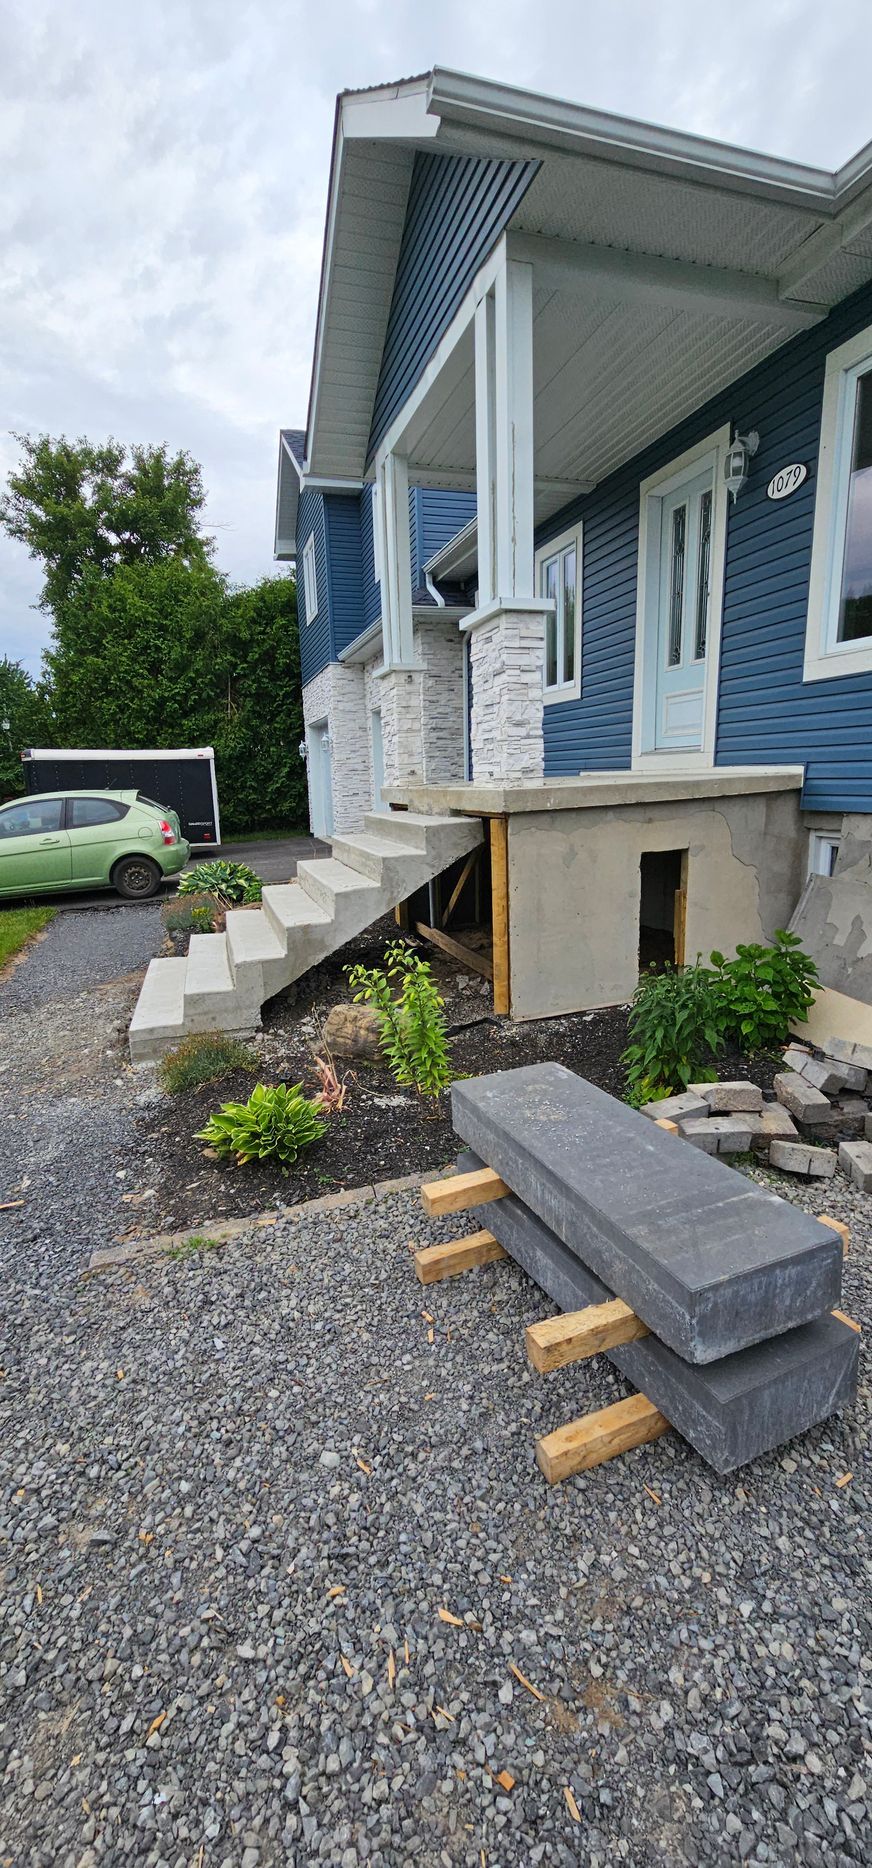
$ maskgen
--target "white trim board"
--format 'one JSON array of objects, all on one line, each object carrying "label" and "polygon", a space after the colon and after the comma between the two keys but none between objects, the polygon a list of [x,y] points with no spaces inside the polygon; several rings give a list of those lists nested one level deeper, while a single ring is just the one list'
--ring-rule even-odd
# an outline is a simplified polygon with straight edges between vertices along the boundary
[{"label": "white trim board", "polygon": [[872,672],[872,640],[841,644],[832,641],[832,626],[841,591],[847,512],[846,456],[850,449],[853,430],[852,410],[848,409],[848,397],[857,383],[857,367],[868,361],[872,366],[872,325],[828,353],[825,371],[803,672],[803,682],[834,679],[846,675]]},{"label": "white trim board", "polygon": [[[723,602],[728,494],[723,473],[723,461],[732,436],[729,422],[640,482],[640,506],[632,735],[632,770],[637,771],[698,771],[713,768],[717,725],[717,706]],[[700,749],[657,751],[644,747],[645,684],[649,617],[647,598],[652,571],[649,517],[653,500],[661,500],[693,469],[703,472],[711,461],[713,472],[713,516],[710,573],[710,601],[704,693],[702,744]]]}]

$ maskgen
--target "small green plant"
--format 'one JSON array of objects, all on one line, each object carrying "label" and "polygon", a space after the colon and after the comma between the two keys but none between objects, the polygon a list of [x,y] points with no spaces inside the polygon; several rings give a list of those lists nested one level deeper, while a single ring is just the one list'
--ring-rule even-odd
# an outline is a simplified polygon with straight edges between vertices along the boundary
[{"label": "small green plant", "polygon": [[197,895],[187,892],[182,899],[174,898],[166,902],[162,910],[162,918],[168,933],[212,932],[216,926],[217,910],[215,899],[207,894]]},{"label": "small green plant", "polygon": [[670,967],[643,975],[636,990],[628,1020],[630,1042],[621,1059],[627,1070],[627,1100],[637,1107],[675,1091],[683,1091],[689,1082],[714,1080],[713,1059],[720,1046],[719,1002],[712,973],[698,963],[682,969]]},{"label": "small green plant", "polygon": [[181,876],[178,886],[178,895],[207,893],[226,906],[259,902],[262,895],[262,880],[248,865],[216,859],[198,864]]},{"label": "small green plant", "polygon": [[222,1158],[235,1159],[240,1166],[255,1160],[275,1159],[284,1175],[295,1162],[302,1151],[324,1135],[327,1125],[320,1119],[314,1106],[303,1094],[301,1084],[268,1086],[258,1083],[247,1103],[226,1103],[212,1116],[195,1138],[205,1140]]},{"label": "small green plant", "polygon": [[164,1088],[173,1095],[219,1079],[234,1070],[256,1071],[259,1065],[258,1055],[237,1039],[217,1031],[190,1035],[162,1058],[160,1065],[160,1075]]},{"label": "small green plant", "polygon": [[164,1256],[169,1259],[176,1260],[184,1260],[201,1252],[217,1249],[221,1244],[222,1240],[199,1235],[192,1235],[175,1246],[164,1248]]},{"label": "small green plant", "polygon": [[364,1003],[374,1008],[381,1022],[381,1046],[398,1085],[414,1085],[422,1094],[437,1095],[445,1088],[452,1075],[448,1052],[443,1008],[444,1002],[433,979],[430,964],[403,943],[394,943],[386,949],[383,968],[368,969],[360,965],[346,969],[355,1003]]},{"label": "small green plant", "polygon": [[776,930],[773,945],[749,944],[737,945],[735,958],[728,961],[718,950],[711,953],[721,1028],[746,1052],[773,1049],[786,1041],[793,1023],[806,1021],[819,980],[815,962],[803,950],[798,936],[786,930]]}]

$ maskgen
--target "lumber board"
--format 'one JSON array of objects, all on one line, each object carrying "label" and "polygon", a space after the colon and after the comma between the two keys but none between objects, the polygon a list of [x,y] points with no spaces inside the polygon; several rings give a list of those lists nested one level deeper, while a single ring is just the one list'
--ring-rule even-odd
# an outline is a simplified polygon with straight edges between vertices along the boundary
[{"label": "lumber board", "polygon": [[442,931],[422,922],[416,922],[415,930],[420,937],[461,962],[465,966],[478,973],[488,980],[493,979],[493,966],[488,958]]},{"label": "lumber board", "polygon": [[489,830],[491,877],[493,955],[493,1009],[497,1015],[507,1015],[510,1010],[511,993],[510,982],[509,892],[508,883],[508,819],[503,816],[491,818]]},{"label": "lumber board", "polygon": [[446,928],[466,883],[470,876],[473,868],[480,857],[481,845],[479,845],[469,855],[452,890],[446,907],[442,915],[441,922],[442,929]]},{"label": "lumber board", "polygon": [[529,1360],[538,1371],[545,1373],[627,1343],[639,1340],[649,1334],[647,1326],[622,1299],[614,1299],[545,1319],[528,1327],[526,1331],[526,1347]]},{"label": "lumber board", "polygon": [[507,1185],[492,1168],[482,1167],[469,1172],[454,1175],[439,1181],[423,1184],[421,1188],[422,1203],[428,1216],[435,1217],[466,1210],[471,1207],[501,1198],[509,1192]]},{"label": "lumber board", "polygon": [[674,1134],[679,1134],[678,1124],[669,1118],[662,1117],[654,1119],[657,1127]]},{"label": "lumber board", "polygon": [[490,1231],[483,1229],[450,1243],[434,1245],[420,1249],[414,1255],[415,1270],[421,1283],[427,1285],[460,1274],[474,1267],[499,1261],[508,1255]]},{"label": "lumber board", "polygon": [[861,1334],[861,1325],[851,1318],[845,1313],[839,1309],[834,1309],[831,1314],[835,1318],[844,1325],[857,1334]]},{"label": "lumber board", "polygon": [[844,1254],[849,1251],[850,1241],[850,1229],[845,1223],[827,1215],[819,1215],[819,1223],[826,1226],[837,1233],[841,1237]]},{"label": "lumber board", "polygon": [[636,1394],[597,1412],[577,1419],[539,1439],[536,1444],[536,1458],[546,1480],[553,1484],[582,1471],[588,1470],[620,1454],[657,1438],[669,1430],[670,1424],[663,1414],[642,1394]]}]

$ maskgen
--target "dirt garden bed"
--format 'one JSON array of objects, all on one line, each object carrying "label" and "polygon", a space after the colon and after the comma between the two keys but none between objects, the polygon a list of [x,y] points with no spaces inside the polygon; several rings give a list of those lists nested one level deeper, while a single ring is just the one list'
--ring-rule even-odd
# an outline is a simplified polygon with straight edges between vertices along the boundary
[{"label": "dirt garden bed", "polygon": [[[160,1226],[171,1230],[216,1217],[242,1215],[277,1204],[292,1204],[346,1187],[443,1166],[456,1154],[448,1094],[431,1099],[398,1087],[386,1066],[355,1063],[338,1067],[349,1077],[346,1110],[329,1118],[328,1134],[287,1178],[268,1164],[235,1169],[210,1159],[195,1136],[220,1101],[246,1099],[255,1079],[240,1071],[193,1091],[159,1099],[138,1126],[138,1146],[129,1168],[137,1186],[160,1189]],[[613,1095],[623,1095],[624,1075],[620,1059],[627,1042],[626,1007],[517,1024],[491,1014],[489,986],[441,955],[427,952],[446,1004],[452,1062],[457,1074],[476,1075],[548,1059],[557,1060]],[[265,1008],[264,1029],[257,1041],[263,1081],[302,1082],[312,1093],[317,1087],[312,1055],[330,1007],[351,998],[343,968],[355,960],[377,965],[397,928],[388,917]],[[746,1059],[724,1052],[721,1075],[749,1078],[769,1090],[778,1058]],[[157,1218],[154,1205],[148,1204],[149,1221]]]}]

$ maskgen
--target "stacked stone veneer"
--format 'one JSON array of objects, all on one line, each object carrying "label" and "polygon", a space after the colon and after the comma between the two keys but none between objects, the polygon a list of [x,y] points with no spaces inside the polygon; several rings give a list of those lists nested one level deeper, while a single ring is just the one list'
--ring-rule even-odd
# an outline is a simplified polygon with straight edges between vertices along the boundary
[{"label": "stacked stone veneer", "polygon": [[505,610],[474,629],[471,639],[472,689],[473,693],[471,735],[473,777],[477,781],[541,778],[544,773],[543,709],[544,612]]},{"label": "stacked stone veneer", "polygon": [[[365,813],[372,808],[372,777],[370,740],[365,704],[364,672],[361,667],[331,663],[303,689],[304,722],[307,729],[326,719],[330,731],[333,822],[335,833],[341,834],[359,829]],[[311,769],[309,775],[310,813],[312,808]]]}]

